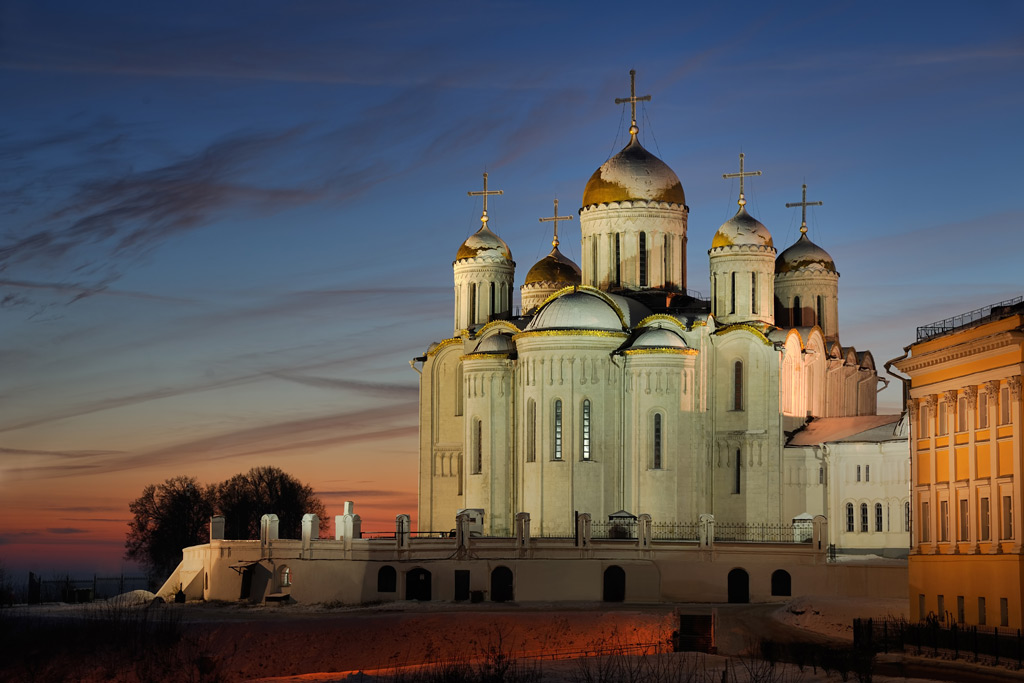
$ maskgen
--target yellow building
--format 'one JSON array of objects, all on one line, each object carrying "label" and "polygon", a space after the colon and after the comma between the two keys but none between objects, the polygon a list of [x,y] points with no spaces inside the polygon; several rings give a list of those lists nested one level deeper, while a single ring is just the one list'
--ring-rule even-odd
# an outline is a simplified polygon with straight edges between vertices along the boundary
[{"label": "yellow building", "polygon": [[1024,556],[1022,546],[1022,427],[1021,376],[1024,369],[1024,304],[1020,297],[921,328],[905,355],[891,363],[910,377],[911,465],[913,527],[909,565],[910,618],[923,619],[930,615],[960,623],[1015,628],[1024,627]]}]

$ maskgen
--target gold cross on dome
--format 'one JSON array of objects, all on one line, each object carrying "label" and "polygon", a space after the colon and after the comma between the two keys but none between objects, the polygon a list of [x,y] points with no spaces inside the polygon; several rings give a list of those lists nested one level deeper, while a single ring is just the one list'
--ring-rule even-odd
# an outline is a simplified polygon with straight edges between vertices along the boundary
[{"label": "gold cross on dome", "polygon": [[487,197],[494,195],[503,195],[503,190],[491,191],[488,190],[488,173],[484,172],[483,175],[483,191],[467,191],[468,196],[483,196],[483,211],[481,217],[481,221],[485,226],[489,219],[487,212]]},{"label": "gold cross on dome", "polygon": [[545,218],[539,218],[539,222],[554,222],[554,235],[552,244],[556,249],[559,243],[558,236],[558,220],[573,220],[573,216],[559,216],[558,211],[558,201],[557,197],[554,201],[554,216]]},{"label": "gold cross on dome", "polygon": [[739,178],[740,182],[739,198],[738,203],[742,208],[746,203],[744,192],[744,177],[761,176],[763,171],[747,172],[744,171],[744,163],[745,155],[740,152],[739,159],[739,163],[740,169],[738,173],[731,173],[723,174],[722,179]]},{"label": "gold cross on dome", "polygon": [[615,98],[615,104],[622,104],[628,102],[631,104],[631,121],[630,134],[635,136],[638,132],[636,113],[636,103],[639,101],[651,101],[651,95],[647,95],[638,97],[635,94],[635,80],[636,70],[630,70],[631,90],[631,94],[629,98]]},{"label": "gold cross on dome", "polygon": [[802,202],[786,203],[786,208],[790,208],[798,206],[802,207],[802,222],[800,230],[802,234],[807,234],[806,217],[806,208],[809,206],[820,206],[824,204],[820,201],[814,202],[807,202],[806,197],[806,192],[807,184],[802,184]]}]

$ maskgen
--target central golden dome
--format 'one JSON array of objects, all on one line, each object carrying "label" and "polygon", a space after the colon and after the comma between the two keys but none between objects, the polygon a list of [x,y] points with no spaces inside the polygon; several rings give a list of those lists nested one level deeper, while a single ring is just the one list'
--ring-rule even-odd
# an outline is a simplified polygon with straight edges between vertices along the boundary
[{"label": "central golden dome", "polygon": [[582,205],[585,207],[598,204],[634,200],[659,201],[685,205],[685,195],[679,179],[667,164],[646,150],[633,135],[626,147],[607,161],[592,175],[585,188]]},{"label": "central golden dome", "polygon": [[581,270],[576,264],[562,254],[556,245],[549,254],[534,265],[527,273],[524,284],[528,285],[537,282],[563,283],[567,286],[580,284],[582,280]]}]

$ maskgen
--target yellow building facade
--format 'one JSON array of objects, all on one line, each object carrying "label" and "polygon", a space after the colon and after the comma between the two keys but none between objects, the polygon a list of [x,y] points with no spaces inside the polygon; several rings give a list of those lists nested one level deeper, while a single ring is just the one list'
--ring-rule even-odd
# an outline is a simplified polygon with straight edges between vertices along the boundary
[{"label": "yellow building facade", "polygon": [[941,620],[973,625],[1024,628],[1024,561],[1021,512],[1024,459],[1022,455],[1022,423],[1021,376],[1024,371],[1024,305],[1019,298],[918,329],[918,340],[893,365],[910,377],[911,471],[913,527],[908,569],[911,619],[924,619],[932,615]]}]

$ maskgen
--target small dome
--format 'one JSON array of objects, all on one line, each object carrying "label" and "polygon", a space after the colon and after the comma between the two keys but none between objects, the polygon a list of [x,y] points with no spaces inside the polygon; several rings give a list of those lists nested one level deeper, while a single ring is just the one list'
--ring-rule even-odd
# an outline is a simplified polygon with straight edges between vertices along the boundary
[{"label": "small dome", "polygon": [[474,353],[508,354],[515,350],[514,344],[509,335],[505,334],[494,334],[481,340],[474,351]]},{"label": "small dome", "polygon": [[613,305],[597,294],[582,290],[575,290],[562,295],[546,304],[535,316],[526,329],[531,331],[549,329],[573,329],[623,331],[623,325],[618,313],[614,310]]},{"label": "small dome", "polygon": [[582,280],[581,269],[573,262],[562,254],[556,245],[549,254],[534,265],[527,273],[524,284],[528,285],[537,282],[549,282],[565,284],[564,286],[580,284]]},{"label": "small dome", "polygon": [[456,257],[456,261],[468,258],[481,257],[486,257],[512,261],[512,257],[508,245],[485,225],[482,225],[479,230],[469,237],[460,247]]},{"label": "small dome", "polygon": [[829,272],[836,273],[835,263],[830,255],[823,249],[811,241],[805,231],[794,244],[782,252],[776,259],[775,273],[784,273],[801,270],[816,265]]},{"label": "small dome", "polygon": [[583,206],[631,200],[659,201],[685,205],[685,195],[679,179],[669,166],[645,149],[633,135],[628,145],[607,161],[592,175],[585,188],[583,196]]},{"label": "small dome", "polygon": [[773,247],[771,234],[765,226],[747,212],[744,206],[740,206],[738,213],[720,227],[714,236],[711,249],[728,246],[762,246]]},{"label": "small dome", "polygon": [[644,331],[637,337],[629,347],[631,349],[638,349],[673,348],[684,349],[688,347],[684,340],[676,333],[671,330],[660,328],[652,328]]}]

